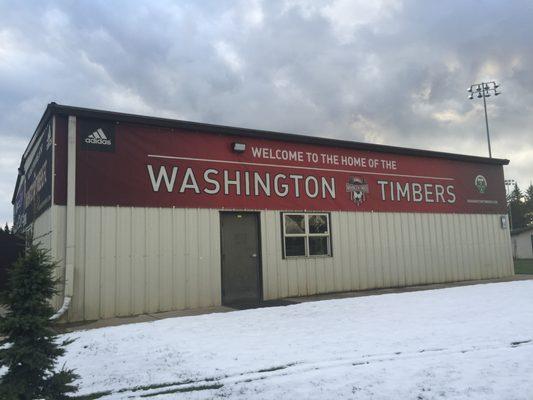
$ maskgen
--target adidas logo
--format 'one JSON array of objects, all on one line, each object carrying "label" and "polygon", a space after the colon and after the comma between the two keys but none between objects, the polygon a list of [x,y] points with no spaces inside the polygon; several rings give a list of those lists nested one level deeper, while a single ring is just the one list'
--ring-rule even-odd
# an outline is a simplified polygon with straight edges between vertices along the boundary
[{"label": "adidas logo", "polygon": [[111,145],[111,140],[108,139],[104,132],[101,128],[98,128],[98,129],[85,138],[85,142],[90,144]]}]

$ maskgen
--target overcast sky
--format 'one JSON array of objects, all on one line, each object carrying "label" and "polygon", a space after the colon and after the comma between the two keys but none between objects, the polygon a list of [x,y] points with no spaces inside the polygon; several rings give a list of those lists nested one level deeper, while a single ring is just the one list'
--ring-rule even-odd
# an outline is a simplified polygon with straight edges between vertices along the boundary
[{"label": "overcast sky", "polygon": [[0,1],[0,221],[12,221],[11,199],[20,158],[48,102],[246,127],[486,156],[487,149],[482,100],[468,100],[466,90],[472,83],[490,80],[501,82],[502,96],[487,99],[493,156],[512,160],[505,170],[506,178],[515,178],[524,189],[533,179],[533,3],[529,1],[405,1],[387,0],[185,1]]}]

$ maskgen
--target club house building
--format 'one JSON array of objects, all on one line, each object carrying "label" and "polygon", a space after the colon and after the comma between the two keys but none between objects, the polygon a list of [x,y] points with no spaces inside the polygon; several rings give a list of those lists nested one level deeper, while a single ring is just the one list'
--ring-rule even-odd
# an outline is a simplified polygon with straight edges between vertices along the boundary
[{"label": "club house building", "polygon": [[509,229],[506,217],[503,167],[507,160],[444,153],[148,117],[50,104],[45,112],[23,156],[13,197],[15,228],[48,250],[58,263],[57,274],[63,280],[55,304],[61,321],[78,321],[211,306],[326,293],[501,277],[513,274]]}]

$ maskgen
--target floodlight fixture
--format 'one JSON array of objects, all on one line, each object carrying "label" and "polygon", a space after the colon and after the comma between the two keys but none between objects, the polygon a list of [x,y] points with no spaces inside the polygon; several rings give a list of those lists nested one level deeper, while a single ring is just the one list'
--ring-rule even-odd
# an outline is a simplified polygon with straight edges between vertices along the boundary
[{"label": "floodlight fixture", "polygon": [[487,139],[488,145],[489,157],[492,158],[489,129],[487,112],[486,103],[486,98],[491,96],[491,92],[496,96],[502,93],[496,90],[501,86],[493,80],[489,82],[483,82],[474,84],[470,86],[467,90],[470,94],[467,99],[473,100],[473,96],[474,88],[477,93],[477,98],[483,98],[484,109],[486,126]]}]

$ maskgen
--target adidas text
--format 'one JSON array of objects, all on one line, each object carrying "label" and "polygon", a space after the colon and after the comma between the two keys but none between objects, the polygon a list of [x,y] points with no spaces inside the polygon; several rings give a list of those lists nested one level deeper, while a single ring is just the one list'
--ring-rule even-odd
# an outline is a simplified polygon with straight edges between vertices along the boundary
[{"label": "adidas text", "polygon": [[111,141],[107,139],[98,139],[90,137],[87,137],[85,140],[86,143],[97,144],[107,145],[111,145]]},{"label": "adidas text", "polygon": [[111,140],[109,140],[101,128],[98,128],[98,129],[89,135],[85,140],[86,143],[94,144],[107,145],[112,145]]}]

